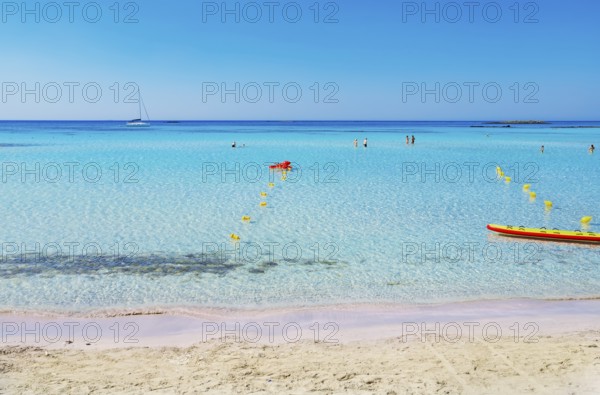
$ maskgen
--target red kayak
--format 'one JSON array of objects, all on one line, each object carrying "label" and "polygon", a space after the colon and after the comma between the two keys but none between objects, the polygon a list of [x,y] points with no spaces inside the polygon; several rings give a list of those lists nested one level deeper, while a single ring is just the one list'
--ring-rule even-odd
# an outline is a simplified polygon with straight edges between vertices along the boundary
[{"label": "red kayak", "polygon": [[282,162],[277,164],[271,165],[268,167],[273,170],[290,170],[292,169],[291,162],[287,161]]},{"label": "red kayak", "polygon": [[505,226],[493,224],[489,224],[486,228],[492,231],[503,235],[510,236],[542,239],[560,241],[582,242],[589,243],[600,243],[600,233],[586,232],[580,230],[572,231],[555,229],[537,228],[527,228],[520,226]]}]

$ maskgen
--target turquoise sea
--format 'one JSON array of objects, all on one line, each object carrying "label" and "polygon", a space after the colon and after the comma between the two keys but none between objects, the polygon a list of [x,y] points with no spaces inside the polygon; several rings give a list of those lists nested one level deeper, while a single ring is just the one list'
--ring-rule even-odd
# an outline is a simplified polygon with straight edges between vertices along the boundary
[{"label": "turquoise sea", "polygon": [[[594,217],[587,230],[600,232],[600,152],[588,154],[590,144],[600,145],[600,122],[557,122],[544,125],[515,125],[509,128],[477,122],[155,122],[149,128],[128,128],[121,122],[0,122],[1,187],[0,311],[54,311],[75,313],[112,309],[129,310],[220,307],[259,308],[356,303],[393,303],[412,304],[519,298],[594,298],[600,296],[600,246],[522,240],[493,235],[485,228],[488,223],[580,230],[582,216]],[[268,165],[287,160],[293,162],[294,169],[286,174],[269,171]],[[538,196],[534,201],[521,188],[528,183]],[[511,183],[497,177],[496,167],[500,166]],[[406,144],[406,136],[416,136],[415,144]],[[546,211],[544,201],[552,201],[553,208]],[[368,148],[361,147],[367,136]]]}]

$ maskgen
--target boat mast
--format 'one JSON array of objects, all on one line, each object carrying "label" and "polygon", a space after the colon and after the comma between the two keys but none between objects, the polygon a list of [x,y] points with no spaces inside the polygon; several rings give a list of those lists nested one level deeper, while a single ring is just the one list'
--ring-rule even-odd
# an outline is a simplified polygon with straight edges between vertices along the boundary
[{"label": "boat mast", "polygon": [[138,98],[139,116],[140,121],[142,118],[142,104],[141,91],[138,86]]}]

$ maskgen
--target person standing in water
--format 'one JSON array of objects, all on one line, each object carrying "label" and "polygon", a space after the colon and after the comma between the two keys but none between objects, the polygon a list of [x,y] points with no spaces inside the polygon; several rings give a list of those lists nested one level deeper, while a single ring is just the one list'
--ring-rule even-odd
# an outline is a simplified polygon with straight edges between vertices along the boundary
[{"label": "person standing in water", "polygon": [[592,145],[590,146],[588,151],[589,151],[590,154],[593,154],[595,150],[595,148],[594,144],[590,144]]},{"label": "person standing in water", "polygon": [[358,147],[358,139],[354,139],[354,146],[355,148]]},{"label": "person standing in water", "polygon": [[231,146],[232,148],[236,148],[236,144],[237,146],[236,141],[233,141]]},{"label": "person standing in water", "polygon": [[415,139],[414,135],[410,136],[413,138],[411,139],[413,146],[415,143]]},{"label": "person standing in water", "polygon": [[406,143],[408,146],[409,142],[409,137],[410,136],[406,135]]},{"label": "person standing in water", "polygon": [[366,149],[368,144],[368,140],[366,137],[363,142],[364,149],[365,147]]},{"label": "person standing in water", "polygon": [[541,153],[543,154],[545,149],[543,144],[540,149]]}]

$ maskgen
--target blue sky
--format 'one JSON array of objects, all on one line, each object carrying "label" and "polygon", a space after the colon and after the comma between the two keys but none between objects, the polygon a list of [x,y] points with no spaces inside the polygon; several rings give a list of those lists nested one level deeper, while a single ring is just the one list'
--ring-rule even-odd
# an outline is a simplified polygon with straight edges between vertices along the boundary
[{"label": "blue sky", "polygon": [[290,120],[294,119],[467,120],[521,119],[597,120],[600,103],[600,23],[600,2],[578,0],[567,2],[557,0],[477,2],[471,8],[463,2],[442,1],[410,2],[386,0],[293,1],[228,1],[206,2],[192,0],[120,2],[118,15],[112,1],[79,2],[71,10],[61,2],[3,2],[0,18],[1,78],[0,119],[125,119],[137,117],[137,104],[127,102],[125,84],[131,81],[139,86],[151,119],[253,119]]}]

